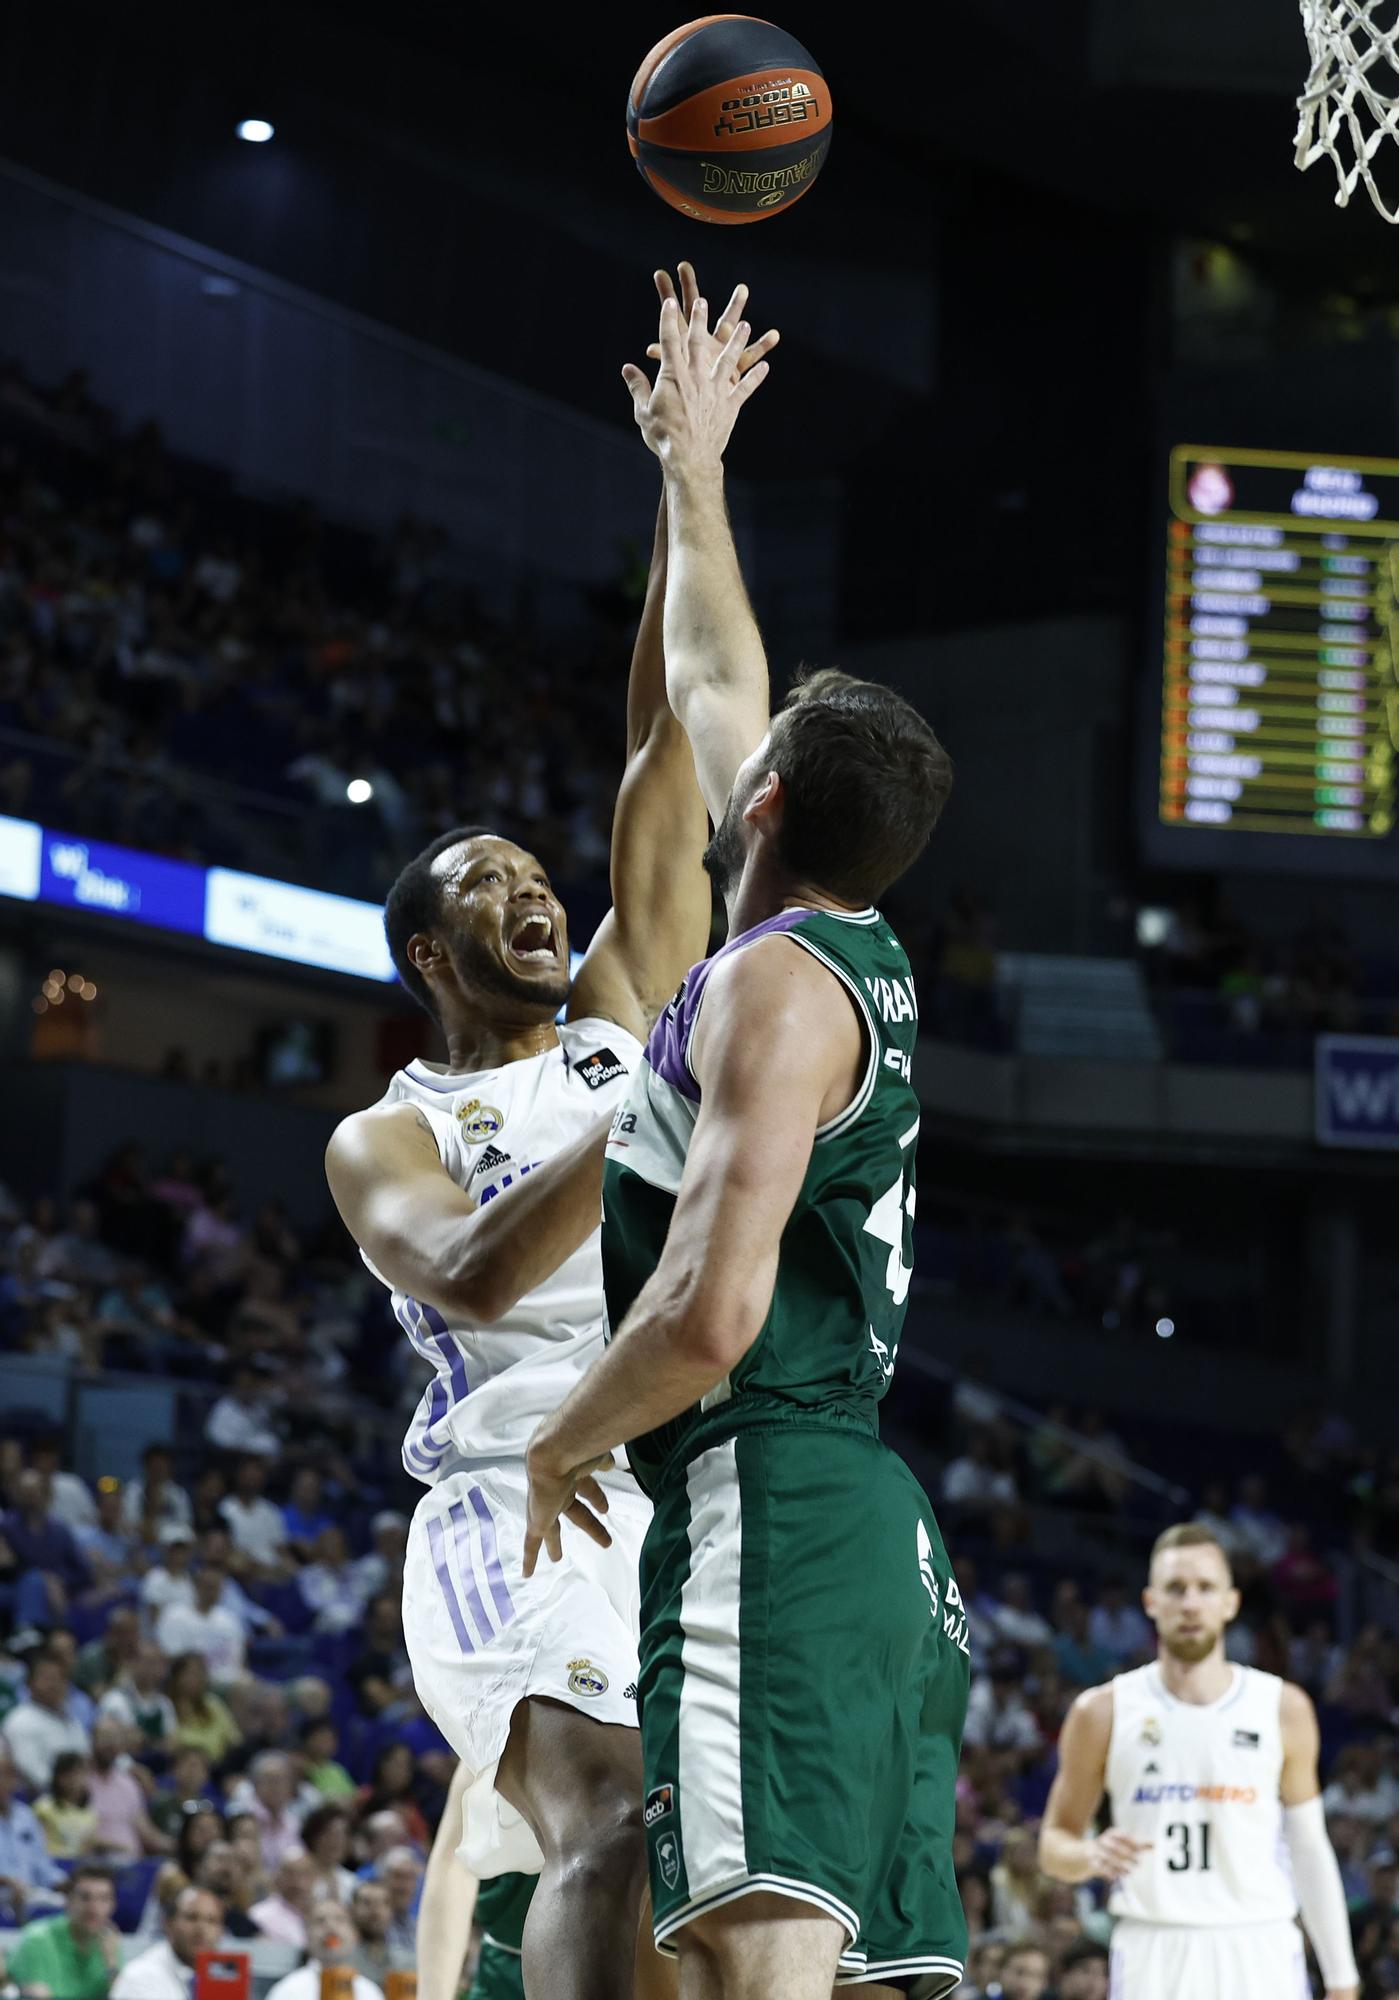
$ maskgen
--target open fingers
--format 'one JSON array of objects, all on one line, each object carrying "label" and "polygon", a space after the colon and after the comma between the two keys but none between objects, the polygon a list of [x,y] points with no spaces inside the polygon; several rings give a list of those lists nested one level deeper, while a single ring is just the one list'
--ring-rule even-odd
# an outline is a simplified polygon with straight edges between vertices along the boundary
[{"label": "open fingers", "polygon": [[701,352],[709,331],[707,301],[702,297],[697,297],[690,311],[688,323],[688,345],[691,353]]},{"label": "open fingers", "polygon": [[738,362],[738,370],[740,374],[746,373],[775,348],[781,337],[778,329],[771,329],[745,349]]},{"label": "open fingers", "polygon": [[[611,1547],[612,1538],[604,1523],[577,1497],[565,1508],[565,1517],[602,1548]],[[559,1532],[555,1523],[555,1533]]]},{"label": "open fingers", "polygon": [[735,288],[714,330],[716,338],[726,341],[745,309],[749,289],[746,284],[739,283]]},{"label": "open fingers", "polygon": [[597,1513],[606,1514],[609,1510],[608,1497],[595,1478],[590,1475],[580,1480],[577,1489],[577,1497],[583,1500]]},{"label": "open fingers", "polygon": [[693,266],[686,260],[682,260],[677,268],[680,285],[680,304],[684,317],[688,322],[699,295],[699,283]]},{"label": "open fingers", "polygon": [[[644,371],[635,365],[630,363],[624,365],[622,371],[623,378],[632,397],[635,411],[639,414],[649,400],[651,384]],[[649,349],[648,354],[659,355],[659,348]]]},{"label": "open fingers", "polygon": [[661,268],[653,272],[653,279],[662,306],[668,300],[675,300],[677,296],[675,285],[669,273]]},{"label": "open fingers", "polygon": [[523,1545],[523,1573],[526,1578],[532,1577],[536,1567],[542,1538],[536,1530],[527,1527]]},{"label": "open fingers", "polygon": [[737,373],[739,358],[745,349],[751,329],[746,321],[740,321],[732,330],[711,365],[710,372],[711,378],[726,379]]},{"label": "open fingers", "polygon": [[663,302],[660,321],[659,342],[663,371],[678,373],[684,362],[685,350],[685,333],[678,305],[674,299]]},{"label": "open fingers", "polygon": [[740,406],[752,396],[767,377],[769,370],[769,365],[765,360],[761,360],[739,378],[731,392],[732,397]]}]

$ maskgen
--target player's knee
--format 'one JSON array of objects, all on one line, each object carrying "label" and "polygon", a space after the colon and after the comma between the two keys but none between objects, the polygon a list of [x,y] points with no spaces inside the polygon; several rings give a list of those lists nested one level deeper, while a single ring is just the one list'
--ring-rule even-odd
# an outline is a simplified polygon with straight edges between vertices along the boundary
[{"label": "player's knee", "polygon": [[562,1830],[556,1861],[561,1885],[567,1892],[586,1896],[624,1884],[638,1893],[645,1877],[645,1842],[640,1801],[633,1790],[610,1779],[588,1788],[586,1808]]}]

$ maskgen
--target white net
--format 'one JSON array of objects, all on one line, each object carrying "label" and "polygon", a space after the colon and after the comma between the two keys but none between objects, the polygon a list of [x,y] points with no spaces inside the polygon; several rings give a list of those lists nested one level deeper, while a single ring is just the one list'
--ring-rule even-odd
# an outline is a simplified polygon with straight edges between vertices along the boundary
[{"label": "white net", "polygon": [[1399,143],[1399,0],[1300,0],[1311,60],[1310,75],[1298,102],[1299,118],[1295,164],[1303,171],[1325,156],[1333,162],[1338,182],[1337,205],[1345,207],[1362,181],[1376,209],[1389,223],[1399,222],[1399,205],[1389,207],[1376,180],[1375,161],[1382,148]]}]

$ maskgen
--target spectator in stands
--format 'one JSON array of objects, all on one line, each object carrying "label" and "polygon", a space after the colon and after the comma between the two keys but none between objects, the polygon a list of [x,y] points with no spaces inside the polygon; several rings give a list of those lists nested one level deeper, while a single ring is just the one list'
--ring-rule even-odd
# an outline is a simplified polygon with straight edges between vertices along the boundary
[{"label": "spectator in stands", "polygon": [[0,1732],[27,1787],[40,1792],[49,1785],[56,1757],[73,1752],[85,1760],[90,1748],[87,1731],[71,1717],[68,1706],[69,1682],[61,1660],[50,1652],[41,1652],[31,1660],[27,1697],[13,1708],[0,1725]]},{"label": "spectator in stands", "polygon": [[[247,1775],[258,1757],[266,1750],[281,1756],[286,1751],[291,1731],[290,1711],[286,1687],[282,1683],[246,1678],[229,1690],[229,1704],[241,1732],[240,1744],[225,1760],[225,1774]],[[317,1803],[313,1794],[307,1803]]]},{"label": "spectator in stands", "polygon": [[297,1588],[312,1617],[315,1631],[335,1635],[360,1628],[370,1593],[360,1565],[351,1561],[344,1531],[334,1525],[326,1527],[315,1541],[315,1559],[302,1570],[297,1579]]},{"label": "spectator in stands", "polygon": [[243,1941],[262,1935],[250,1914],[253,1897],[246,1868],[236,1848],[227,1839],[213,1842],[197,1864],[197,1884],[212,1891],[224,1904],[226,1932],[232,1939]]},{"label": "spectator in stands", "polygon": [[66,1885],[64,1914],[27,1924],[8,1960],[8,1974],[23,1994],[45,1992],[56,2000],[105,2000],[121,1957],[120,1935],[113,1922],[117,1894],[110,1870],[92,1862],[82,1862],[71,1871]]},{"label": "spectator in stands", "polygon": [[34,1802],[34,1812],[43,1830],[49,1854],[59,1860],[75,1860],[95,1854],[97,1850],[97,1815],[90,1798],[91,1764],[84,1752],[61,1752],[54,1760],[49,1787]]},{"label": "spectator in stands", "polygon": [[98,1209],[90,1199],[77,1199],[71,1205],[68,1228],[52,1239],[45,1261],[45,1276],[61,1279],[71,1285],[96,1288],[112,1283],[120,1270],[119,1259],[101,1238]]},{"label": "spectator in stands", "polygon": [[1004,1645],[1031,1649],[1051,1644],[1054,1636],[1051,1625],[1035,1610],[1028,1577],[1013,1571],[1002,1578],[1000,1605],[994,1616],[998,1638]]},{"label": "spectator in stands", "polygon": [[1011,1945],[1002,1959],[997,1990],[1002,2000],[1043,2000],[1049,1991],[1050,1965],[1048,1954],[1040,1945],[1026,1940]]},{"label": "spectator in stands", "polygon": [[339,1741],[336,1725],[330,1716],[315,1716],[303,1722],[300,1740],[301,1757],[305,1781],[328,1801],[353,1800],[356,1790],[353,1778],[338,1759]]},{"label": "spectator in stands", "polygon": [[296,1773],[290,1756],[278,1750],[264,1750],[252,1762],[249,1777],[240,1784],[230,1801],[230,1809],[253,1815],[260,1825],[263,1866],[272,1875],[287,1852],[306,1853],[301,1837],[302,1815],[296,1804]]},{"label": "spectator in stands", "polygon": [[1328,1609],[1336,1602],[1338,1585],[1329,1565],[1313,1551],[1309,1529],[1303,1523],[1296,1523],[1287,1529],[1287,1543],[1285,1553],[1273,1567],[1272,1577],[1273,1585],[1285,1608],[1295,1620],[1305,1614]]},{"label": "spectator in stands", "polygon": [[247,1642],[242,1621],[220,1601],[227,1581],[226,1571],[206,1562],[196,1572],[193,1580],[194,1604],[170,1603],[160,1615],[156,1629],[157,1642],[168,1656],[198,1653],[208,1666],[210,1677],[216,1687],[224,1687],[241,1676],[246,1658]]},{"label": "spectator in stands", "polygon": [[223,1501],[220,1511],[236,1551],[248,1560],[255,1572],[276,1576],[284,1571],[287,1534],[281,1510],[265,1496],[267,1465],[258,1455],[248,1454],[239,1460],[235,1471],[233,1492]]},{"label": "spectator in stands", "polygon": [[379,1880],[359,1880],[355,1884],[348,1906],[360,1940],[354,1959],[355,1968],[382,1988],[390,1972],[411,1969],[416,1963],[416,1953],[405,1954],[401,1947],[389,1942],[393,1913],[387,1887]]},{"label": "spectator in stands", "polygon": [[293,1553],[303,1560],[309,1557],[314,1544],[325,1530],[334,1525],[334,1519],[323,1505],[323,1482],[320,1474],[312,1468],[302,1466],[294,1475],[287,1504],[281,1509],[286,1539]]},{"label": "spectator in stands", "polygon": [[1399,1812],[1399,1785],[1384,1768],[1384,1748],[1378,1743],[1356,1743],[1344,1749],[1337,1760],[1334,1777],[1323,1793],[1323,1805],[1327,1816],[1342,1815],[1375,1825],[1383,1823]]},{"label": "spectator in stands", "polygon": [[187,1652],[172,1661],[169,1678],[169,1693],[176,1717],[175,1739],[179,1743],[201,1749],[214,1767],[220,1764],[231,1749],[241,1741],[241,1733],[226,1703],[209,1687],[209,1670],[202,1656],[196,1652]]},{"label": "spectator in stands", "polygon": [[250,1902],[256,1902],[270,1891],[271,1883],[262,1863],[261,1824],[252,1814],[230,1811],[227,1816],[226,1829],[229,1842],[234,1848],[247,1879],[250,1891]]},{"label": "spectator in stands", "polygon": [[1110,1959],[1107,1947],[1096,1939],[1083,1937],[1071,1945],[1060,1960],[1054,1991],[1056,2000],[1108,2000],[1110,1979]]},{"label": "spectator in stands", "polygon": [[107,1615],[102,1635],[80,1649],[74,1671],[75,1683],[94,1698],[99,1698],[129,1671],[142,1644],[139,1615],[133,1605],[115,1604]]},{"label": "spectator in stands", "polygon": [[[264,1378],[250,1360],[235,1364],[232,1389],[214,1404],[206,1421],[205,1435],[209,1443],[224,1451],[249,1454],[262,1459],[275,1458],[281,1451],[281,1441],[272,1423],[264,1395]],[[287,1538],[278,1510],[278,1547]],[[240,1464],[235,1480],[235,1493],[242,1493],[238,1481],[243,1469]],[[260,1497],[262,1488],[253,1489],[255,1497]]]},{"label": "spectator in stands", "polygon": [[412,1675],[403,1639],[400,1599],[386,1592],[371,1601],[366,1618],[363,1646],[349,1668],[348,1679],[353,1686],[361,1713],[374,1718],[388,1718],[412,1692]]},{"label": "spectator in stands", "polygon": [[1286,1525],[1268,1505],[1266,1482],[1259,1476],[1250,1476],[1240,1480],[1238,1500],[1229,1513],[1235,1544],[1265,1570],[1271,1570],[1285,1554],[1287,1545]]},{"label": "spectator in stands", "polygon": [[974,1431],[968,1440],[965,1452],[947,1466],[941,1486],[943,1506],[952,1509],[965,1522],[987,1519],[999,1510],[1016,1507],[1019,1497],[1013,1474],[996,1464],[994,1444],[988,1431]]},{"label": "spectator in stands", "polygon": [[359,1846],[364,1858],[357,1872],[357,1879],[378,1879],[378,1864],[386,1853],[407,1842],[407,1828],[402,1815],[392,1808],[366,1813],[362,1811],[359,1823]]},{"label": "spectator in stands", "polygon": [[1137,1603],[1130,1600],[1125,1580],[1119,1574],[1106,1578],[1100,1588],[1098,1600],[1089,1614],[1088,1629],[1091,1642],[1111,1658],[1116,1671],[1145,1655],[1153,1646],[1152,1627]]},{"label": "spectator in stands", "polygon": [[305,1949],[307,1942],[307,1925],[318,1880],[314,1864],[303,1847],[290,1845],[283,1849],[272,1873],[273,1888],[270,1894],[252,1905],[249,1915],[262,1935]]},{"label": "spectator in stands", "polygon": [[411,1847],[404,1845],[389,1850],[377,1864],[376,1877],[387,1889],[391,1913],[386,1939],[390,1951],[411,1955],[415,1948],[417,1911],[422,1889],[423,1863],[418,1853]]},{"label": "spectator in stands", "polygon": [[976,1676],[970,1690],[964,1739],[972,1748],[1030,1752],[1040,1748],[1040,1730],[1024,1698],[1025,1661],[1019,1654],[1004,1650],[992,1656],[989,1673]]},{"label": "spectator in stands", "polygon": [[66,1621],[71,1602],[91,1585],[91,1574],[70,1530],[49,1514],[49,1482],[43,1474],[31,1468],[21,1472],[15,1484],[15,1507],[0,1519],[0,1533],[14,1556],[18,1572],[15,1594],[15,1616],[18,1623],[47,1630]]},{"label": "spectator in stands", "polygon": [[1054,1644],[1054,1653],[1059,1670],[1066,1680],[1081,1687],[1093,1686],[1111,1677],[1119,1663],[1107,1649],[1096,1644],[1090,1635],[1088,1610],[1083,1603],[1076,1584],[1064,1587],[1057,1618],[1058,1630]]},{"label": "spectator in stands", "polygon": [[177,1719],[174,1705],[165,1689],[169,1667],[167,1656],[155,1641],[141,1639],[129,1666],[100,1699],[98,1715],[113,1717],[136,1735],[142,1750],[149,1755],[170,1756],[175,1749]]},{"label": "spectator in stands", "polygon": [[214,1530],[228,1533],[222,1514],[222,1505],[228,1493],[228,1481],[223,1467],[218,1464],[210,1464],[203,1467],[195,1479],[191,1495],[193,1523],[197,1537],[202,1537]]},{"label": "spectator in stands", "polygon": [[409,1521],[406,1516],[394,1510],[383,1510],[375,1515],[371,1524],[372,1551],[359,1559],[356,1566],[365,1587],[366,1601],[387,1591],[401,1591]]},{"label": "spectator in stands", "polygon": [[[353,1923],[347,1911],[332,1903],[322,1901],[312,1914],[309,1927],[307,1964],[278,1981],[269,1991],[266,2000],[318,2000],[322,1990],[322,1969],[327,1966],[353,1966],[359,1940]],[[352,2000],[383,2000],[381,1989],[356,1970],[352,1979]]]},{"label": "spectator in stands", "polygon": [[356,1877],[346,1864],[350,1851],[351,1815],[345,1806],[328,1802],[308,1813],[301,1825],[301,1839],[315,1866],[319,1888],[317,1892],[336,1902],[347,1903],[354,1890]]},{"label": "spectator in stands", "polygon": [[120,1861],[169,1852],[172,1843],[153,1822],[147,1809],[145,1790],[132,1771],[129,1757],[125,1754],[128,1732],[120,1722],[111,1716],[97,1718],[92,1729],[92,1767],[88,1794],[97,1819],[96,1849]]},{"label": "spectator in stands", "polygon": [[413,1752],[402,1739],[385,1743],[375,1756],[371,1782],[362,1796],[362,1813],[366,1819],[388,1809],[399,1814],[409,1841],[425,1853],[430,1845],[430,1834],[415,1796],[418,1774]]},{"label": "spectator in stands", "polygon": [[1006,1837],[998,1860],[990,1871],[993,1923],[996,1929],[1018,1936],[1026,1934],[1035,1924],[1038,1898],[1041,1885],[1035,1836],[1028,1828],[1015,1828]]},{"label": "spectator in stands", "polygon": [[42,1826],[29,1805],[16,1797],[20,1774],[8,1749],[0,1744],[0,1912],[6,1920],[19,1926],[33,1913],[58,1906],[62,1899],[58,1892],[63,1876],[50,1855]]},{"label": "spectator in stands", "polygon": [[76,1474],[63,1469],[61,1440],[51,1435],[36,1439],[30,1447],[29,1466],[46,1482],[49,1496],[48,1517],[73,1531],[96,1524],[97,1512],[93,1497],[85,1481]]},{"label": "spectator in stands", "polygon": [[202,1812],[216,1810],[210,1787],[210,1762],[203,1751],[191,1745],[176,1748],[167,1780],[157,1789],[150,1808],[153,1821],[162,1833],[174,1837],[180,1830],[186,1817],[198,1816]]},{"label": "spectator in stands", "polygon": [[199,1953],[216,1950],[224,1931],[225,1913],[221,1900],[206,1887],[189,1885],[180,1892],[164,1925],[164,1939],[123,1966],[111,1988],[111,2000],[188,2000]]},{"label": "spectator in stands", "polygon": [[192,1529],[184,1524],[173,1522],[160,1526],[158,1537],[159,1559],[146,1573],[141,1582],[140,1593],[143,1610],[153,1627],[157,1627],[165,1611],[173,1605],[189,1606],[194,1602],[193,1564],[195,1547]]},{"label": "spectator in stands", "polygon": [[188,1530],[192,1528],[192,1509],[188,1493],[173,1480],[173,1456],[165,1444],[151,1443],[142,1453],[143,1477],[128,1484],[122,1496],[122,1517],[124,1526],[133,1533],[142,1531],[147,1520],[154,1520],[158,1527],[177,1526]]}]

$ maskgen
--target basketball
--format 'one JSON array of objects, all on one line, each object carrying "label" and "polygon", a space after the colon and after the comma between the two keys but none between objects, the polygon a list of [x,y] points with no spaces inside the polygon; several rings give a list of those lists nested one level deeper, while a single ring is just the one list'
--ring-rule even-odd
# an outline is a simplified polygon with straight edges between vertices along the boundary
[{"label": "basketball", "polygon": [[627,113],[628,144],[645,181],[667,204],[695,219],[722,225],[761,221],[788,209],[811,188],[827,155],[832,131],[832,101],[825,77],[809,53],[795,38],[769,22],[743,15],[714,15],[688,23],[659,41],[640,66],[631,88]]}]

